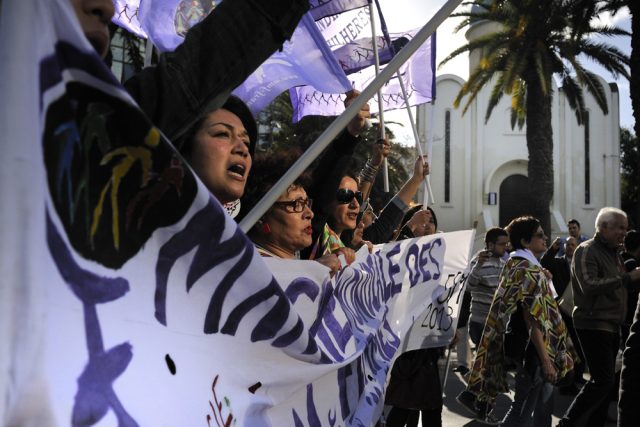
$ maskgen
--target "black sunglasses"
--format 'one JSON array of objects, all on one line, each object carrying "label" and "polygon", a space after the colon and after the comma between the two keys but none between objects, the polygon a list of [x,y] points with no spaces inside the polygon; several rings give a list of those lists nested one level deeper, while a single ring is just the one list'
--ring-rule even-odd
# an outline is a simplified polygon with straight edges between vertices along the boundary
[{"label": "black sunglasses", "polygon": [[363,202],[362,192],[358,191],[355,192],[349,189],[341,188],[337,190],[336,196],[336,200],[341,204],[349,204],[355,198],[361,206]]},{"label": "black sunglasses", "polygon": [[300,198],[290,201],[278,201],[274,202],[274,205],[280,207],[284,210],[289,213],[299,213],[303,212],[306,207],[312,208],[312,199],[306,198]]}]

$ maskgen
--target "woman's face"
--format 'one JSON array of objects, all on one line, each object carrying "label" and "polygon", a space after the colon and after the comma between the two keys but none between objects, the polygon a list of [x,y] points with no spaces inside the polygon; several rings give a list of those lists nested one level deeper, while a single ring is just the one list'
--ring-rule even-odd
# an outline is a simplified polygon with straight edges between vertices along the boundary
[{"label": "woman's face", "polygon": [[113,0],[70,0],[84,34],[101,57],[105,58],[109,48],[110,38],[108,27],[109,22],[114,14],[114,9]]},{"label": "woman's face", "polygon": [[250,139],[244,126],[239,117],[225,109],[218,109],[207,116],[202,125],[195,135],[192,148],[188,159],[193,169],[213,195],[222,203],[227,203],[240,198],[243,194],[252,162],[249,152]]},{"label": "woman's face", "polygon": [[530,242],[528,244],[528,249],[537,257],[543,254],[547,250],[546,239],[543,229],[539,226],[535,233],[533,235]]},{"label": "woman's face", "polygon": [[[339,203],[336,199],[332,203],[331,215],[333,220],[333,226],[334,230],[338,235],[343,231],[349,229],[355,229],[360,206],[355,197],[348,203]],[[344,176],[340,182],[339,189],[343,189],[350,190],[354,193],[358,191],[358,186],[356,181],[352,177]]]},{"label": "woman's face", "polygon": [[424,216],[424,222],[420,222],[414,233],[416,237],[426,236],[430,235],[435,234],[437,230],[435,224],[432,213],[428,209],[421,212]]},{"label": "woman's face", "polygon": [[[301,187],[295,187],[280,196],[269,211],[263,218],[263,222],[269,225],[271,232],[263,237],[272,244],[291,254],[312,245],[312,231],[311,220],[314,216],[310,206],[307,202],[308,198],[305,190]],[[297,206],[293,203],[287,205],[286,202],[297,202]],[[301,213],[294,211],[302,209]]]}]

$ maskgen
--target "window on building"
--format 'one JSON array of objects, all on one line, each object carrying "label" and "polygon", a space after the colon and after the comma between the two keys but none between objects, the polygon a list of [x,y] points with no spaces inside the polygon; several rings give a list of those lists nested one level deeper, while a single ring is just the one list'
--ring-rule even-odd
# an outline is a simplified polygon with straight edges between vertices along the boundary
[{"label": "window on building", "polygon": [[445,149],[444,158],[445,163],[444,166],[444,202],[449,204],[450,200],[450,177],[451,143],[451,113],[449,109],[445,113],[445,143],[444,151]]},{"label": "window on building", "polygon": [[584,122],[584,176],[585,190],[584,203],[588,205],[590,204],[590,137],[589,114],[590,113],[586,112]]},{"label": "window on building", "polygon": [[[111,69],[113,73],[120,82],[124,82],[134,75],[136,72],[133,62],[125,46],[125,41],[122,28],[118,28],[112,38],[111,43],[112,62]],[[145,43],[141,40],[137,40],[136,42],[139,48],[141,57],[144,57]]]}]

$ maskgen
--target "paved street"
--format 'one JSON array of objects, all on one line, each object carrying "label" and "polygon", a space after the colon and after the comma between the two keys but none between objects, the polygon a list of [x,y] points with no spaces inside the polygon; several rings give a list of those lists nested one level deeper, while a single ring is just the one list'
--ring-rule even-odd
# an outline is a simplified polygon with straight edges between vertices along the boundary
[{"label": "paved street", "polygon": [[[449,367],[449,374],[445,385],[444,406],[442,416],[442,421],[443,427],[480,427],[486,425],[473,420],[467,410],[458,403],[455,398],[466,386],[463,376],[452,371],[455,366],[456,355],[454,350],[451,356],[452,363]],[[572,402],[574,396],[560,394],[556,389],[554,392],[554,409],[553,413],[552,426],[556,425],[561,417]],[[496,417],[501,418],[505,415],[509,408],[513,397],[513,391],[508,394],[498,396],[495,412]],[[605,427],[616,427],[615,417],[617,408],[615,402],[611,402],[609,409],[609,419]],[[508,379],[510,389],[513,390],[515,381],[513,372],[510,372]],[[441,376],[445,368],[445,358],[440,359]],[[522,427],[537,427],[530,424]],[[588,379],[588,373],[584,375]],[[620,367],[620,363],[618,363],[618,370]]]},{"label": "paved street", "polygon": [[[458,393],[465,388],[465,384],[461,375],[451,371],[454,366],[450,366],[448,378],[445,387],[445,391],[443,415],[443,427],[458,427],[463,426],[468,427],[483,426],[485,425],[475,421],[470,417],[468,413],[455,399]],[[555,426],[560,418],[572,401],[574,396],[561,395],[556,390],[554,396],[553,426]],[[507,412],[513,397],[513,392],[508,395],[499,395],[495,411],[496,417],[501,418]],[[612,403],[609,410],[610,418],[615,415],[616,406]],[[513,389],[514,381],[512,372],[509,378],[510,388]],[[605,427],[616,427],[615,421],[610,420]],[[454,354],[451,359],[455,361]],[[444,369],[444,363],[441,368]]]}]

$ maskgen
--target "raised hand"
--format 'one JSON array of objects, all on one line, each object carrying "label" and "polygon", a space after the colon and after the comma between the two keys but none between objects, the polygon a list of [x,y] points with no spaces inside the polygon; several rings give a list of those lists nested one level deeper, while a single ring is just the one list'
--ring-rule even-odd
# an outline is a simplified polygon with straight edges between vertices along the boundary
[{"label": "raised hand", "polygon": [[[355,116],[347,126],[348,132],[353,136],[359,136],[362,131],[367,127],[368,120],[370,116],[370,108],[367,102],[361,108],[357,115]],[[361,93],[355,89],[348,92],[345,102],[345,108],[349,106]]]}]

